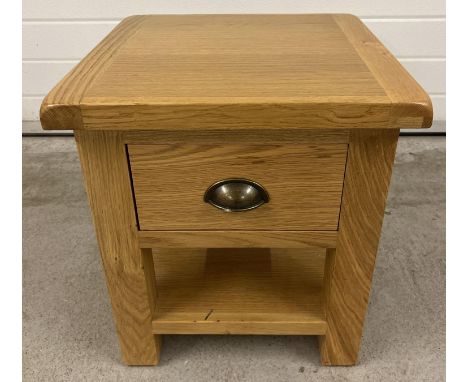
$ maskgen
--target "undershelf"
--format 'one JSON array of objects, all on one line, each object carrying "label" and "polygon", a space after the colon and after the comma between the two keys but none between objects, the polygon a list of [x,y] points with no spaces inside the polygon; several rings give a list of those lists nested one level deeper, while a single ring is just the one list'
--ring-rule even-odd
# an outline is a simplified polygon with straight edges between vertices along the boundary
[{"label": "undershelf", "polygon": [[157,310],[153,323],[153,334],[296,334],[318,335],[325,334],[327,327],[324,315],[321,296],[325,255],[325,250],[299,249],[290,250],[244,249],[228,249],[188,250],[154,250],[154,257],[157,291]]}]

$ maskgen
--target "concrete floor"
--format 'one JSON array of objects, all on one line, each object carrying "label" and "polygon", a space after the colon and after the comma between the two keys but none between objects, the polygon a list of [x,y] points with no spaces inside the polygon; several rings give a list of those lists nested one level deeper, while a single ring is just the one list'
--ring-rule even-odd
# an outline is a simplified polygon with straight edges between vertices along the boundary
[{"label": "concrete floor", "polygon": [[445,377],[445,139],[440,137],[404,137],[400,139],[383,229],[372,294],[361,351],[360,364],[354,367],[321,367],[315,338],[303,336],[165,336],[160,367],[126,367],[119,363],[119,350],[93,228],[83,186],[79,163],[73,138],[23,138],[23,345],[24,381],[270,381],[443,381]]}]

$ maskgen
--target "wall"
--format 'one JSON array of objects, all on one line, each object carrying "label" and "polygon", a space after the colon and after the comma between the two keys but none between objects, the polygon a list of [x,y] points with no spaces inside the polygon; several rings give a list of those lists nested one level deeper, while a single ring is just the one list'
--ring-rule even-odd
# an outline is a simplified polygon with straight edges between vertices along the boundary
[{"label": "wall", "polygon": [[144,0],[137,1],[119,0],[82,0],[78,1],[64,0],[23,0],[23,119],[27,121],[37,120],[39,106],[43,97],[58,80],[62,77],[124,17],[132,14],[165,13],[309,13],[353,13],[361,18],[430,94],[433,102],[435,121],[432,131],[445,131],[445,0],[439,0],[381,0],[377,1],[365,0],[345,0],[327,1],[287,0]]}]

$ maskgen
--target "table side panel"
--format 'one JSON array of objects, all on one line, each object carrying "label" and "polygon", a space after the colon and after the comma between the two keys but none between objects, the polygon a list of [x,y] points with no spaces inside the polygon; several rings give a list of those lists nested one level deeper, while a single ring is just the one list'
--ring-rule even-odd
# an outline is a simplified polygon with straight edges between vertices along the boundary
[{"label": "table side panel", "polygon": [[123,362],[130,365],[153,365],[159,362],[160,340],[151,334],[151,303],[144,272],[142,268],[142,257],[138,242],[136,220],[132,197],[125,147],[120,133],[87,132],[79,131],[75,134],[90,207],[92,211],[94,224],[114,317],[120,344]]},{"label": "table side panel", "polygon": [[371,288],[381,229],[397,143],[399,131],[387,129],[370,131],[360,130],[353,131],[350,141],[336,249],[328,249],[324,290],[326,299],[325,306],[328,329],[326,335],[320,338],[321,357],[323,365],[354,365],[357,361]]}]

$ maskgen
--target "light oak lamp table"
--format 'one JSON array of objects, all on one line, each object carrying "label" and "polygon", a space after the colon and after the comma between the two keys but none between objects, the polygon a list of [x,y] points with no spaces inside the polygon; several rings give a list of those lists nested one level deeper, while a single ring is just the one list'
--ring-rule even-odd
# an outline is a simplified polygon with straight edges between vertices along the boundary
[{"label": "light oak lamp table", "polygon": [[357,361],[399,130],[403,128],[428,128],[432,122],[432,106],[427,94],[364,25],[355,16],[339,14],[316,15],[243,15],[137,16],[126,18],[47,95],[40,110],[43,129],[74,129],[124,363],[131,365],[153,365],[159,363],[162,334],[205,334],[318,335],[323,365],[354,365]]}]

